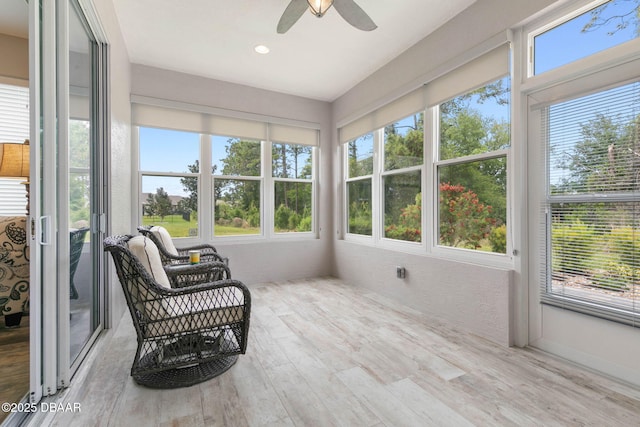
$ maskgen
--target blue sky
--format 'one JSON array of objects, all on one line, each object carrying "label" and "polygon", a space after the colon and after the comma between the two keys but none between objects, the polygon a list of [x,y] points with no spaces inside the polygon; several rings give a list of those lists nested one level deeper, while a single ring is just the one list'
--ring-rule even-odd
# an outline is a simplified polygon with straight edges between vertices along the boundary
[{"label": "blue sky", "polygon": [[[636,27],[633,23],[625,28],[616,30],[616,25],[621,22],[615,18],[606,25],[588,32],[581,31],[590,20],[592,16],[591,12],[588,12],[566,23],[541,34],[535,38],[535,75],[585,57],[608,48],[636,38]],[[601,17],[612,17],[627,14],[637,5],[636,0],[615,0],[599,7],[606,7]]]}]

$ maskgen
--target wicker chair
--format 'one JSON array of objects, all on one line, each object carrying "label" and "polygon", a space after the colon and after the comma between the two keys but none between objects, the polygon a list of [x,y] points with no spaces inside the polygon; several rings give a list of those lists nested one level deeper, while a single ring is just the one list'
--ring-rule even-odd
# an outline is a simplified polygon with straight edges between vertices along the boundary
[{"label": "wicker chair", "polygon": [[74,229],[70,231],[70,299],[78,299],[79,295],[74,282],[74,276],[78,266],[84,244],[86,234],[89,230],[89,228],[85,227],[78,229]]},{"label": "wicker chair", "polygon": [[189,250],[197,250],[201,251],[200,260],[204,262],[211,261],[218,261],[223,262],[228,265],[229,261],[227,257],[223,257],[219,254],[214,246],[206,244],[202,244],[188,247],[176,248],[167,230],[163,226],[138,226],[138,232],[153,240],[160,252],[161,257],[164,264],[189,263]]},{"label": "wicker chair", "polygon": [[[137,349],[130,374],[138,384],[156,388],[173,388],[193,385],[214,377],[228,370],[246,350],[251,306],[250,292],[241,281],[229,279],[207,283],[187,284],[190,273],[195,270],[197,279],[208,263],[163,268],[158,249],[152,241],[144,236],[113,236],[105,239],[104,246],[112,255],[137,335]],[[181,276],[182,287],[172,289],[172,275]],[[219,267],[221,263],[214,263]]]}]

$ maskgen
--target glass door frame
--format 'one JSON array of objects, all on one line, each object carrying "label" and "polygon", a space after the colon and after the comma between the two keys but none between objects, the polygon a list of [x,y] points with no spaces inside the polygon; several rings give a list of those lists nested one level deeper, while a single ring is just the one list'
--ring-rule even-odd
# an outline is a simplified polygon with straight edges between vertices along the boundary
[{"label": "glass door frame", "polygon": [[[30,402],[37,403],[43,396],[52,395],[69,385],[72,377],[105,325],[107,308],[105,257],[100,238],[106,231],[105,213],[107,208],[109,126],[108,73],[108,43],[91,0],[29,1],[30,44],[31,146],[32,163],[30,180],[32,184],[30,221],[31,225],[31,304],[33,316],[31,326],[31,359]],[[93,274],[90,281],[96,284],[97,301],[91,311],[97,314],[97,324],[76,360],[70,360],[69,248],[68,130],[69,116],[69,14],[77,12],[96,44],[91,53],[92,139],[95,143],[91,164],[91,235]]]}]

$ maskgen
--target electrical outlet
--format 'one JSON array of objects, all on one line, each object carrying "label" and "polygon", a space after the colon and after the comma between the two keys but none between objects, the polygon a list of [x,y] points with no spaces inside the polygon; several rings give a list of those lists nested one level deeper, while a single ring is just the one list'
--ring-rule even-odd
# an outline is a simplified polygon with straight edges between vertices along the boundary
[{"label": "electrical outlet", "polygon": [[406,271],[404,267],[398,266],[396,268],[396,274],[397,278],[402,279],[404,279],[406,276]]}]

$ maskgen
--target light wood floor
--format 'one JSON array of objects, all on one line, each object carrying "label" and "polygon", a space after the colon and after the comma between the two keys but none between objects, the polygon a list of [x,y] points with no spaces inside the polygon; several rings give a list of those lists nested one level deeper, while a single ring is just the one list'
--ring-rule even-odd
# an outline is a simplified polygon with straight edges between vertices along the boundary
[{"label": "light wood floor", "polygon": [[128,375],[135,348],[135,335],[128,318],[100,344],[102,349],[85,371],[63,395],[64,402],[81,403],[81,413],[58,413],[45,422],[57,426],[380,426],[640,426],[640,391],[533,350],[500,347],[478,337],[463,333],[380,296],[350,287],[338,280],[323,278],[252,286],[253,306],[248,351],[230,371],[210,381],[188,388],[169,390],[152,390],[137,386]]},{"label": "light wood floor", "polygon": [[[29,316],[23,316],[19,327],[11,328],[4,327],[4,320],[0,320],[0,403],[8,402],[13,403],[19,402],[29,393],[29,371],[30,367],[29,360]],[[8,417],[9,413],[0,410],[0,424]]]}]

